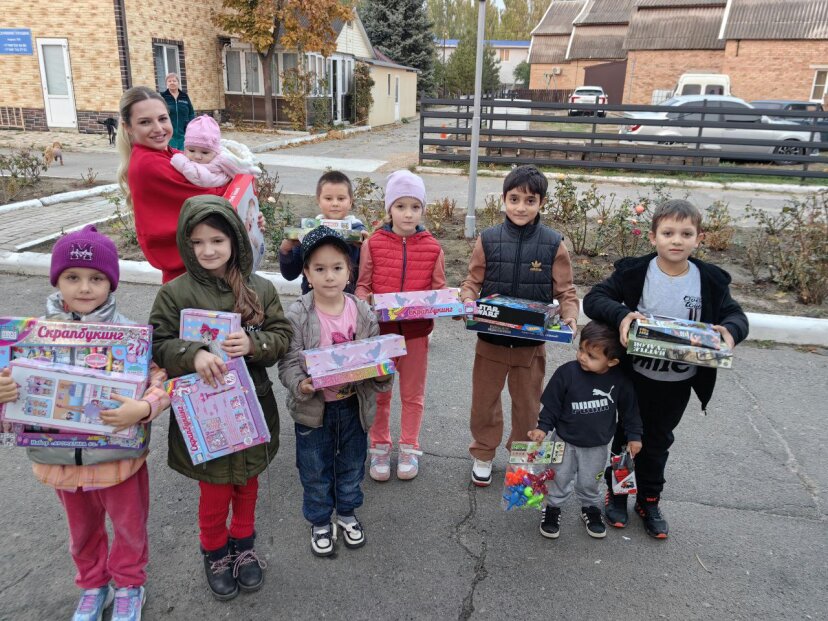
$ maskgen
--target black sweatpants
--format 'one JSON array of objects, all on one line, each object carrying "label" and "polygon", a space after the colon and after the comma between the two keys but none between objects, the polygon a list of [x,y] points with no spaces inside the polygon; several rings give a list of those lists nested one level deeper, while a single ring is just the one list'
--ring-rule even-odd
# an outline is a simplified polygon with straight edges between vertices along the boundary
[{"label": "black sweatpants", "polygon": [[[649,498],[659,498],[665,482],[664,474],[670,447],[674,441],[673,431],[679,423],[689,401],[691,390],[691,380],[668,382],[654,380],[633,371],[632,376],[643,426],[642,449],[635,458],[635,471],[638,489],[638,498],[644,501]],[[618,454],[626,441],[626,436],[620,419],[610,448],[613,454]],[[611,485],[611,473],[608,467],[605,480]]]}]

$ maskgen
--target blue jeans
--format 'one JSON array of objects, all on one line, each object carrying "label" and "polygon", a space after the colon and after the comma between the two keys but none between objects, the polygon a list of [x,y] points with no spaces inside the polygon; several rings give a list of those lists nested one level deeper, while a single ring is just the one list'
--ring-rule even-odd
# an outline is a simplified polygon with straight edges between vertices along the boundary
[{"label": "blue jeans", "polygon": [[335,508],[338,516],[350,516],[364,502],[361,487],[365,472],[365,461],[367,450],[367,434],[361,427],[358,398],[354,396],[340,401],[326,402],[322,427],[314,428],[295,423],[296,441],[296,463],[304,490],[303,499],[303,516],[315,526],[327,525]]}]

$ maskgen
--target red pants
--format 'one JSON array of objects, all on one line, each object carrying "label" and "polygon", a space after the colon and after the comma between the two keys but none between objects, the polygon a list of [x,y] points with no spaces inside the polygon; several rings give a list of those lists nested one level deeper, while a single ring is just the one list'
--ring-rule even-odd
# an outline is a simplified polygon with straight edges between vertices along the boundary
[{"label": "red pants", "polygon": [[[146,579],[145,567],[148,561],[148,545],[147,524],[149,509],[149,480],[146,462],[132,477],[115,486],[92,491],[79,490],[74,492],[57,490],[57,494],[66,511],[70,537],[70,552],[77,568],[76,585],[82,589],[101,588],[113,580],[117,588],[144,586]],[[112,547],[108,546],[106,523],[107,514],[111,521],[114,533]]]},{"label": "red pants", "polygon": [[[422,337],[406,338],[407,355],[395,359],[401,402],[401,429],[400,444],[407,444],[419,448],[418,440],[423,417],[428,358],[429,340],[427,335]],[[377,404],[375,420],[370,430],[370,443],[372,447],[378,444],[391,444],[390,425],[390,407],[392,396],[392,391],[377,393]]]},{"label": "red pants", "polygon": [[[243,486],[228,484],[216,484],[200,481],[199,520],[201,546],[206,552],[220,549],[226,545],[229,537],[241,539],[253,536],[255,528],[255,510],[258,492],[258,477],[252,477]],[[227,520],[232,504],[232,516],[228,530]]]}]

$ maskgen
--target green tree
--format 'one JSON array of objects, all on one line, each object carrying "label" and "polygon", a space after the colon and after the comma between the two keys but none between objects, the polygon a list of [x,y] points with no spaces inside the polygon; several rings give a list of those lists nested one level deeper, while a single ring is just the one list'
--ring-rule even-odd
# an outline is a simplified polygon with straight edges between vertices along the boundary
[{"label": "green tree", "polygon": [[504,9],[500,17],[500,25],[498,38],[508,40],[528,40],[530,31],[537,25],[530,23],[530,9],[528,0],[503,0],[504,5]]},{"label": "green tree", "polygon": [[529,6],[529,12],[528,25],[529,33],[539,25],[547,9],[550,5],[549,0],[528,0]]},{"label": "green tree", "polygon": [[[447,90],[454,95],[471,95],[474,91],[474,83],[476,60],[476,30],[469,30],[459,41],[457,47],[445,66]],[[483,49],[483,63],[482,88],[484,92],[491,92],[499,88],[499,63],[493,49],[487,45]]]},{"label": "green tree", "polygon": [[515,68],[513,72],[513,77],[515,84],[515,86],[523,88],[528,88],[530,80],[530,65],[525,61],[521,61]]}]

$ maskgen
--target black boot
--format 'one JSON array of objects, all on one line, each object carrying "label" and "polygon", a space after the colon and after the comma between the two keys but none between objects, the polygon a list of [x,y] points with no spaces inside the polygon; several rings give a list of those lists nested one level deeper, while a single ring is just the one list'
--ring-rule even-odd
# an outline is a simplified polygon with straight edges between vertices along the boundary
[{"label": "black boot", "polygon": [[202,549],[205,571],[209,588],[216,599],[226,601],[234,598],[238,595],[239,589],[233,570],[233,559],[231,555],[229,545],[225,544],[222,548],[212,551],[206,551]]},{"label": "black boot", "polygon": [[264,570],[266,566],[266,562],[258,557],[254,549],[255,533],[249,537],[241,539],[230,538],[230,546],[233,557],[233,574],[241,590],[245,592],[253,592],[261,588],[264,580]]}]

